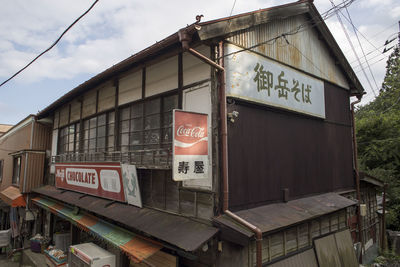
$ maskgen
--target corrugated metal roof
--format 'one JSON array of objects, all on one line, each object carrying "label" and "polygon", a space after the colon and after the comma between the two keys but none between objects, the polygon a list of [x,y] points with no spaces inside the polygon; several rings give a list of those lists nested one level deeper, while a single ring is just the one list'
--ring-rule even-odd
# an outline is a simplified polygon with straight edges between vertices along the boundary
[{"label": "corrugated metal roof", "polygon": [[[356,204],[355,202],[336,193],[326,193],[319,195],[293,200],[286,203],[277,203],[239,211],[235,212],[235,214],[256,226],[264,233],[280,229],[327,214],[331,213]],[[241,234],[249,237],[254,234],[235,223],[226,215],[223,215],[214,219],[217,223],[222,224],[233,229]]]},{"label": "corrugated metal roof", "polygon": [[140,208],[126,204],[116,202],[112,203],[112,201],[71,191],[60,190],[52,186],[45,186],[32,191],[52,198],[56,200],[62,201],[120,223],[147,235],[168,243],[186,251],[195,251],[218,232],[217,228],[182,217],[146,208]]}]

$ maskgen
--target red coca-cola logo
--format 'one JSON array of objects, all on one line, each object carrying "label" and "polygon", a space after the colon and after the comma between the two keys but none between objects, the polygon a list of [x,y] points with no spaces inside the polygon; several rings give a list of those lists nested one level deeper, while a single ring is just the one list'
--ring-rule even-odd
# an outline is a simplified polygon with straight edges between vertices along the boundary
[{"label": "red coca-cola logo", "polygon": [[204,127],[193,127],[189,125],[181,125],[177,128],[176,135],[179,136],[197,138],[201,138],[205,137],[206,132]]}]

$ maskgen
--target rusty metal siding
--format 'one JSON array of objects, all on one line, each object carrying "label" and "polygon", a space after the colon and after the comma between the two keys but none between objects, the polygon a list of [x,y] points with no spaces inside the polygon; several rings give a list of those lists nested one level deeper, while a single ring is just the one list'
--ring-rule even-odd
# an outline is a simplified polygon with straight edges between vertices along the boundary
[{"label": "rusty metal siding", "polygon": [[325,83],[325,98],[327,113],[327,119],[323,120],[266,107],[253,105],[236,100],[234,104],[228,105],[228,112],[238,111],[240,115],[238,119],[228,125],[229,190],[230,208],[235,209],[249,208],[272,202],[283,200],[283,189],[288,188],[290,199],[317,193],[329,192],[341,189],[354,188],[352,165],[352,143],[351,128],[349,122],[349,92],[332,86]]},{"label": "rusty metal siding", "polygon": [[35,123],[34,127],[34,131],[32,143],[32,149],[37,150],[45,150],[50,149],[51,145],[51,135],[52,131],[51,130],[51,126],[47,126],[39,123]]},{"label": "rusty metal siding", "polygon": [[[25,152],[26,154],[23,154],[23,160],[26,165],[25,161],[26,157],[25,155],[27,154],[27,170],[26,176],[25,175],[21,176],[21,180],[20,189],[22,193],[27,193],[31,192],[31,190],[40,186],[43,184],[44,169],[45,161],[45,153]],[[25,177],[26,177],[26,182],[23,181]]]},{"label": "rusty metal siding", "polygon": [[[309,20],[305,15],[297,15],[286,19],[276,20],[247,29],[238,31],[237,33],[226,39],[233,43],[246,48],[262,43],[268,42],[253,49],[254,51],[267,56],[276,60],[294,67],[348,89],[349,85],[341,69],[335,64],[335,59],[330,55],[332,54],[327,46],[319,37],[317,30],[311,27]],[[295,32],[300,25],[307,25],[298,32],[294,34],[285,36],[290,44],[289,46],[284,38],[280,38],[274,41],[266,42],[284,33]]]}]

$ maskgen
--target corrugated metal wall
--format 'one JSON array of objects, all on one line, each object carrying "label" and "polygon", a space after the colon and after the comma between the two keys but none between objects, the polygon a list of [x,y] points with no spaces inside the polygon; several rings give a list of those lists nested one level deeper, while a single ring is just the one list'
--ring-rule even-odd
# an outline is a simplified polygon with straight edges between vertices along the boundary
[{"label": "corrugated metal wall", "polygon": [[235,104],[228,105],[228,112],[235,110],[239,112],[239,118],[233,123],[228,123],[229,182],[230,209],[239,209],[252,207],[276,201],[283,201],[283,188],[288,188],[291,199],[311,194],[334,191],[340,189],[354,188],[352,165],[352,141],[349,102],[349,92],[329,84],[325,83],[326,120],[306,116],[261,106],[250,105],[236,100]]},{"label": "corrugated metal wall", "polygon": [[[28,163],[26,176],[22,173],[21,180],[20,189],[22,193],[32,192],[31,191],[31,190],[40,186],[43,184],[43,180],[45,163],[45,154],[43,153],[36,153],[26,152],[27,154],[27,163]],[[26,153],[22,156],[25,165]],[[26,177],[26,182],[24,182],[24,177]]]},{"label": "corrugated metal wall", "polygon": [[281,38],[256,47],[252,50],[304,71],[348,89],[349,87],[346,79],[336,64],[334,59],[330,54],[329,49],[323,41],[318,38],[318,33],[316,29],[310,27],[310,23],[305,15],[299,15],[282,20],[276,20],[244,30],[242,30],[227,39],[233,43],[246,48],[268,41],[284,33],[295,32],[299,25],[307,25],[307,27],[301,29],[298,33],[285,36],[290,44],[289,46],[285,39]]}]

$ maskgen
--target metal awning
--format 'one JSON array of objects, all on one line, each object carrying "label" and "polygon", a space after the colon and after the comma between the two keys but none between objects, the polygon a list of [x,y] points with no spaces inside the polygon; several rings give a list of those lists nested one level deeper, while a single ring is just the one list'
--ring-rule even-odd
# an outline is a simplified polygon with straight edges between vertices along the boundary
[{"label": "metal awning", "polygon": [[36,205],[53,213],[69,221],[81,229],[114,245],[123,251],[136,262],[141,262],[149,257],[162,248],[162,245],[154,241],[145,238],[128,231],[117,226],[113,225],[90,214],[56,201],[41,197],[34,197],[32,200]]},{"label": "metal awning", "polygon": [[167,243],[171,248],[173,246],[187,252],[194,252],[218,233],[219,229],[215,227],[180,216],[147,208],[140,208],[123,203],[115,202],[105,199],[76,192],[58,189],[53,186],[48,185],[32,190],[35,192],[53,199],[64,202],[117,222],[129,228]]},{"label": "metal awning", "polygon": [[7,204],[12,207],[24,207],[26,206],[26,202],[23,196],[18,188],[13,186],[10,186],[0,192],[0,198]]},{"label": "metal awning", "polygon": [[[250,209],[242,210],[235,212],[235,214],[256,226],[264,233],[270,232],[294,225],[317,217],[337,211],[356,204],[354,201],[335,193],[327,193],[318,195],[294,200],[284,203],[276,203],[262,206]],[[254,235],[254,233],[235,222],[226,215],[223,215],[218,217],[214,218],[214,222],[219,225],[223,236],[228,235],[232,238],[236,231],[236,238],[239,244],[245,244],[246,240]]]}]

